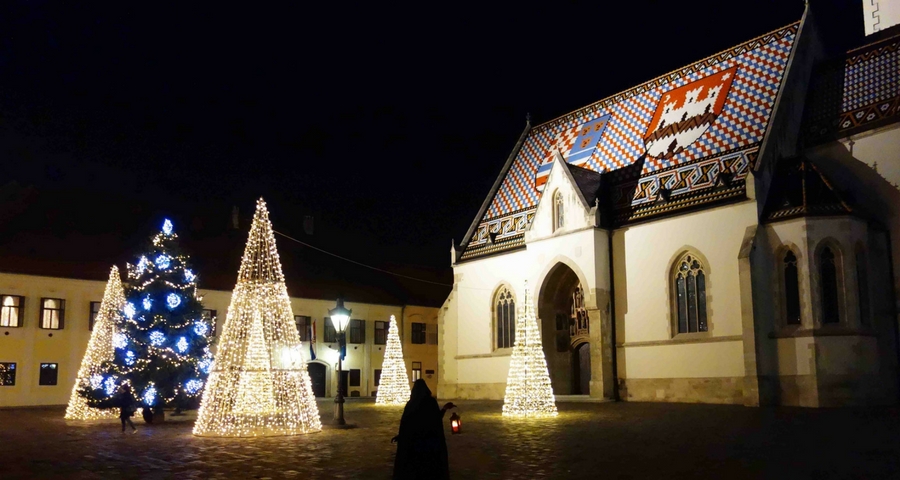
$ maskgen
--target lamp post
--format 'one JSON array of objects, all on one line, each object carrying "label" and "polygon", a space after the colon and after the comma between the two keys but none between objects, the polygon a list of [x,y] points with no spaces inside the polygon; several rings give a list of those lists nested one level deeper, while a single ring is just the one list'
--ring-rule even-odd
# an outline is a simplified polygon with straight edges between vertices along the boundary
[{"label": "lamp post", "polygon": [[339,296],[334,309],[329,310],[329,314],[339,342],[338,381],[337,394],[335,398],[334,425],[345,425],[343,410],[344,398],[342,390],[343,385],[342,378],[342,354],[345,343],[346,343],[345,332],[352,310],[344,308],[343,299]]}]

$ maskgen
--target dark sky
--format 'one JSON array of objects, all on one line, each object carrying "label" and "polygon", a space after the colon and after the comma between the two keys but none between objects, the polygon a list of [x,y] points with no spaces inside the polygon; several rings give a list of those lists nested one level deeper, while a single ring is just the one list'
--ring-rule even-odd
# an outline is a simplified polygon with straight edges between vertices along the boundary
[{"label": "dark sky", "polygon": [[538,124],[801,18],[804,6],[801,0],[760,0],[741,2],[703,1],[637,2],[556,2],[505,8],[451,2],[402,6],[373,1],[365,5],[299,2],[292,7],[263,2],[177,2],[5,2],[0,17],[0,186],[10,181],[34,186],[43,198],[61,195],[67,207],[55,219],[32,213],[25,228],[52,230],[59,236],[116,232],[126,239],[146,237],[160,215],[170,215],[184,223],[226,225],[233,205],[249,216],[257,196],[266,197],[276,229],[301,237],[303,215],[315,215],[316,232],[303,240],[349,257],[375,265],[410,264],[449,270],[449,240],[462,238],[523,128],[527,111]]}]

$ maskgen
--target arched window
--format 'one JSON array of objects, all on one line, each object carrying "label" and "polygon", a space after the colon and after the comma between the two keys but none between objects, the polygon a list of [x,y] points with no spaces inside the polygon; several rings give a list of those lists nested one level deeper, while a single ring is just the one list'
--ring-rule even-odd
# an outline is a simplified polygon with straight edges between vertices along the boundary
[{"label": "arched window", "polygon": [[564,225],[564,205],[562,192],[558,190],[554,193],[553,200],[553,230],[555,231],[562,228]]},{"label": "arched window", "polygon": [[787,325],[801,325],[798,272],[797,259],[795,255],[792,251],[788,250],[783,259],[784,290],[785,320]]},{"label": "arched window", "polygon": [[500,288],[495,298],[494,307],[494,317],[496,333],[496,348],[512,348],[515,342],[515,300],[510,289],[504,286]]},{"label": "arched window", "polygon": [[696,256],[692,254],[686,254],[675,264],[674,283],[675,303],[678,333],[685,333],[704,332],[708,331],[707,314],[706,283],[706,275],[704,271],[704,267]]},{"label": "arched window", "polygon": [[834,254],[831,248],[826,246],[820,251],[818,261],[820,278],[821,292],[822,324],[838,323],[840,319],[839,314],[837,268]]},{"label": "arched window", "polygon": [[864,253],[860,247],[856,253],[856,262],[859,312],[861,326],[867,326],[870,324],[870,305],[866,258]]}]

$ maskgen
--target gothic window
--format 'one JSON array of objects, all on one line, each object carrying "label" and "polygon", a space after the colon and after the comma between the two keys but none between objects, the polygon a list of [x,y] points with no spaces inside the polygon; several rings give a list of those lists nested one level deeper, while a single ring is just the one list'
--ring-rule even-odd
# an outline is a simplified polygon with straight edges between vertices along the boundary
[{"label": "gothic window", "polygon": [[704,267],[698,258],[692,254],[686,254],[677,262],[674,277],[674,291],[677,325],[678,333],[708,332],[706,288],[706,275]]},{"label": "gothic window", "polygon": [[870,322],[870,303],[866,263],[866,257],[862,250],[858,249],[856,253],[857,284],[858,290],[858,299],[860,320],[860,324],[864,326],[869,326]]},{"label": "gothic window", "polygon": [[494,317],[496,333],[496,348],[509,348],[513,347],[515,340],[515,300],[510,289],[504,286],[500,288],[495,298],[494,307]]},{"label": "gothic window", "polygon": [[797,259],[795,255],[792,251],[788,250],[785,254],[783,261],[785,320],[787,325],[801,325],[798,271]]},{"label": "gothic window", "polygon": [[839,323],[838,285],[837,268],[834,254],[831,248],[826,246],[821,251],[818,258],[821,292],[822,323],[826,324]]},{"label": "gothic window", "polygon": [[562,192],[557,190],[554,194],[553,199],[553,230],[555,231],[562,228],[564,224],[564,205]]}]

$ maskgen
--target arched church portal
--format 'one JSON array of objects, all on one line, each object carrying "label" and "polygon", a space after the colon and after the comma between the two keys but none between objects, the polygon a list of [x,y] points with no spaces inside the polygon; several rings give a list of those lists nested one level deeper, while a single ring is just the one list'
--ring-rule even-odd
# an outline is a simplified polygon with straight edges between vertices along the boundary
[{"label": "arched church portal", "polygon": [[541,287],[538,303],[538,315],[541,322],[542,344],[546,357],[552,385],[555,395],[590,395],[591,369],[588,314],[585,308],[583,287],[574,271],[565,264],[559,263],[550,270]]}]

